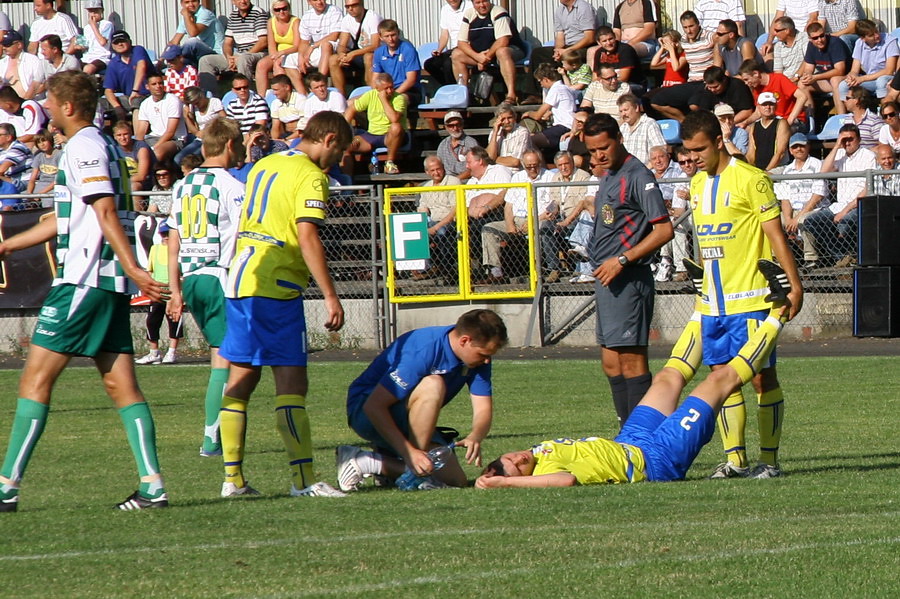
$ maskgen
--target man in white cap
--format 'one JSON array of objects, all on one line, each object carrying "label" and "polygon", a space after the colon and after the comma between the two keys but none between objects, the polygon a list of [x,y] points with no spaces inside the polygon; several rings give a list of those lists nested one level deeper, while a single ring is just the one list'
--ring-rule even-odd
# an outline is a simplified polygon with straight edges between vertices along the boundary
[{"label": "man in white cap", "polygon": [[749,146],[749,137],[746,129],[735,126],[735,115],[734,110],[729,104],[721,103],[714,107],[714,113],[720,123],[722,130],[723,139],[726,149],[730,155],[745,155]]},{"label": "man in white cap", "polygon": [[479,145],[475,138],[465,133],[463,115],[458,111],[448,111],[443,120],[448,135],[439,145],[437,149],[437,156],[441,161],[447,174],[455,176],[462,180],[467,180],[471,175],[466,165],[466,154],[468,150]]},{"label": "man in white cap", "polygon": [[786,120],[776,114],[777,97],[773,92],[762,92],[757,99],[757,111],[761,118],[749,126],[747,130],[750,141],[748,150],[746,154],[747,161],[762,170],[769,171],[784,163],[791,134],[791,129]]},{"label": "man in white cap", "polygon": [[114,31],[114,26],[112,22],[104,18],[104,8],[102,0],[87,0],[83,6],[88,13],[88,17],[83,26],[84,34],[81,39],[76,37],[75,50],[82,52],[81,58],[84,72],[92,74],[104,71],[111,58],[111,38]]}]

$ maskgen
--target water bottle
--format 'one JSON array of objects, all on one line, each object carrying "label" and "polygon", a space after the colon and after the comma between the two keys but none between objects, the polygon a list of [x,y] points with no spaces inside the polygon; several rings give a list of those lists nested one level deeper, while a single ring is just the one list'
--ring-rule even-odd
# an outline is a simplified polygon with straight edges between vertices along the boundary
[{"label": "water bottle", "polygon": [[[423,477],[417,476],[413,470],[407,468],[403,474],[395,480],[395,486],[399,489],[405,491],[411,491],[418,490],[420,484],[425,481],[427,477]],[[430,450],[427,454],[433,465],[433,472],[441,469],[446,463],[453,453],[453,447],[456,445],[452,443],[448,446],[439,446]]]},{"label": "water bottle", "polygon": [[460,73],[457,77],[457,84],[460,85],[465,85],[463,75],[461,74]]},{"label": "water bottle", "polygon": [[371,156],[370,163],[370,173],[374,175],[379,174],[379,161],[377,156],[374,151]]}]

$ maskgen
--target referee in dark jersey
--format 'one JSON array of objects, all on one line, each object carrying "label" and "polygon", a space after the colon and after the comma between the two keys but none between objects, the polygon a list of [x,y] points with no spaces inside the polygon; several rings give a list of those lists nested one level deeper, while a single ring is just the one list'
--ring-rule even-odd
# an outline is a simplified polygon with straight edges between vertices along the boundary
[{"label": "referee in dark jersey", "polygon": [[652,384],[647,355],[655,291],[650,259],[656,251],[673,238],[674,232],[664,200],[651,171],[625,149],[618,124],[613,117],[601,113],[589,116],[584,127],[584,140],[591,157],[591,164],[604,170],[595,199],[595,228],[589,247],[590,262],[594,266],[597,328],[597,338],[600,345],[603,370],[609,381],[615,408],[621,426]]}]

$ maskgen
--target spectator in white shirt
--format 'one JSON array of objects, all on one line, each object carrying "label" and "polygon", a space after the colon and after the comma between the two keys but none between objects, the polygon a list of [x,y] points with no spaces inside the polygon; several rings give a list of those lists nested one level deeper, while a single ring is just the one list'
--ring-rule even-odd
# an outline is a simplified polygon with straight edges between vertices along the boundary
[{"label": "spectator in white shirt", "polygon": [[33,137],[44,128],[49,120],[46,113],[39,103],[33,100],[23,100],[11,86],[0,87],[0,122],[8,122],[14,126],[18,141],[31,147],[33,143]]},{"label": "spectator in white shirt", "polygon": [[66,53],[73,53],[75,49],[74,41],[78,32],[71,18],[66,14],[56,11],[55,0],[33,0],[34,10],[38,17],[30,26],[30,35],[28,47],[28,53],[36,54],[41,58],[45,58],[40,51],[39,43],[42,38],[49,34],[55,34],[60,37]]},{"label": "spectator in white shirt", "polygon": [[289,56],[284,66],[287,70],[294,69],[304,76],[313,70],[318,70],[322,75],[329,76],[330,58],[336,49],[340,33],[340,24],[343,14],[339,8],[329,4],[324,0],[308,0],[310,9],[302,15],[300,27],[300,42],[298,52]]},{"label": "spectator in white shirt", "polygon": [[323,111],[333,111],[343,114],[347,107],[347,102],[345,98],[339,91],[330,89],[327,84],[327,77],[319,73],[312,73],[308,78],[310,93],[306,99],[303,109],[303,117],[298,127],[301,131],[304,127],[306,122],[316,114]]},{"label": "spectator in white shirt", "polygon": [[494,123],[490,134],[486,150],[489,158],[497,164],[516,170],[521,168],[521,160],[524,152],[532,148],[531,143],[531,135],[527,128],[517,123],[517,114],[511,103],[501,103],[496,109]]},{"label": "spectator in white shirt", "polygon": [[292,139],[300,136],[300,132],[297,126],[300,120],[304,115],[303,108],[306,100],[305,96],[294,89],[289,78],[284,74],[275,76],[271,79],[270,87],[274,96],[270,104],[272,123],[271,135],[273,139]]},{"label": "spectator in white shirt", "polygon": [[147,85],[150,95],[141,105],[139,109],[135,127],[135,136],[137,140],[146,142],[153,150],[157,161],[163,162],[175,155],[178,151],[184,147],[184,139],[187,133],[183,115],[183,108],[181,100],[176,95],[166,93],[164,79],[162,75],[154,73],[147,78]]},{"label": "spectator in white shirt", "polygon": [[69,54],[65,54],[62,49],[62,43],[58,35],[54,34],[49,34],[40,39],[40,48],[44,58],[42,65],[44,69],[45,79],[49,79],[52,75],[62,71],[73,70],[80,70],[80,64],[78,60],[75,56]]},{"label": "spectator in white shirt", "polygon": [[40,59],[35,56],[24,51],[23,38],[19,33],[13,30],[8,32],[0,43],[4,49],[4,55],[0,62],[0,83],[13,87],[22,99],[34,99],[39,96],[45,80],[44,70]]},{"label": "spectator in white shirt", "polygon": [[819,0],[777,0],[776,12],[769,28],[767,40],[760,49],[765,60],[771,60],[773,56],[773,46],[776,36],[775,30],[782,27],[776,23],[780,18],[786,16],[791,18],[798,30],[805,31],[807,25],[819,19]]},{"label": "spectator in white shirt", "polygon": [[329,70],[334,86],[346,95],[346,77],[348,72],[356,71],[363,74],[365,85],[373,86],[372,74],[373,54],[381,42],[379,26],[383,19],[379,14],[365,7],[363,0],[345,0],[345,8],[347,13],[340,22],[340,32],[336,52],[331,56]]},{"label": "spectator in white shirt", "polygon": [[[781,204],[781,220],[789,240],[802,242],[805,262],[810,262],[817,259],[815,247],[799,234],[799,230],[809,212],[803,212],[803,208],[812,201],[815,206],[826,196],[825,179],[791,179],[775,182],[774,191]],[[790,138],[789,150],[793,160],[783,167],[776,168],[771,172],[787,175],[810,174],[822,172],[822,161],[809,155],[809,141],[803,133],[796,133]]]},{"label": "spectator in white shirt", "polygon": [[100,73],[104,71],[111,57],[111,49],[110,42],[114,29],[113,23],[103,18],[104,9],[102,0],[87,0],[84,4],[89,16],[83,28],[83,34],[85,45],[78,45],[76,36],[75,50],[82,52],[83,71],[89,74]]},{"label": "spectator in white shirt", "polygon": [[617,102],[621,124],[622,141],[627,151],[633,155],[642,163],[646,165],[649,160],[651,148],[657,146],[665,146],[666,143],[658,123],[647,115],[641,112],[641,102],[637,97],[629,93],[618,98]]},{"label": "spectator in white shirt", "polygon": [[447,0],[441,8],[439,20],[439,35],[437,49],[432,52],[432,57],[426,60],[422,67],[440,85],[444,85],[456,83],[453,74],[451,56],[453,50],[457,44],[459,31],[465,11],[472,7],[471,0]]},{"label": "spectator in white shirt", "polygon": [[531,143],[536,148],[558,151],[561,137],[571,130],[576,106],[575,94],[563,83],[561,75],[551,63],[543,63],[537,67],[534,76],[540,85],[546,92],[543,102],[537,110],[523,114],[523,119],[529,118],[539,123],[548,116],[552,116],[552,122],[550,126],[531,136]]}]

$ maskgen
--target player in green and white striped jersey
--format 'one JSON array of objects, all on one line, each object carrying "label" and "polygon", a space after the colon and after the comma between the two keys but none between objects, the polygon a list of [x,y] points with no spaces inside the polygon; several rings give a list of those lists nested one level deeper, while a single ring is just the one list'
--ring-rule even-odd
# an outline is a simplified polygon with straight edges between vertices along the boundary
[{"label": "player in green and white striped jersey", "polygon": [[168,506],[157,458],[154,421],[134,374],[129,297],[136,288],[156,302],[162,299],[162,286],[137,264],[134,254],[134,216],[124,158],[114,142],[92,125],[99,95],[91,77],[79,71],[65,71],[52,76],[48,82],[47,108],[52,120],[70,139],[61,156],[55,189],[55,213],[32,228],[0,243],[0,258],[57,237],[58,272],[39,315],[19,387],[19,397],[6,457],[0,469],[0,513],[17,510],[20,480],[46,424],[53,385],[73,355],[93,357],[107,391],[119,411],[140,476],[140,488],[115,507],[126,511]]},{"label": "player in green and white striped jersey", "polygon": [[[211,371],[205,399],[205,420],[204,437],[200,452],[203,457],[222,455],[219,434],[219,411],[228,373],[229,363],[217,353],[225,334],[225,308],[224,289],[227,279],[227,270],[233,257],[245,186],[225,170],[235,165],[245,152],[239,125],[231,119],[216,118],[204,128],[202,151],[205,159],[201,166],[190,172],[173,190],[172,208],[167,222],[170,228],[168,246],[171,297],[166,311],[175,320],[180,320],[184,304],[188,305],[210,347]],[[185,280],[178,280],[182,272]]]}]

